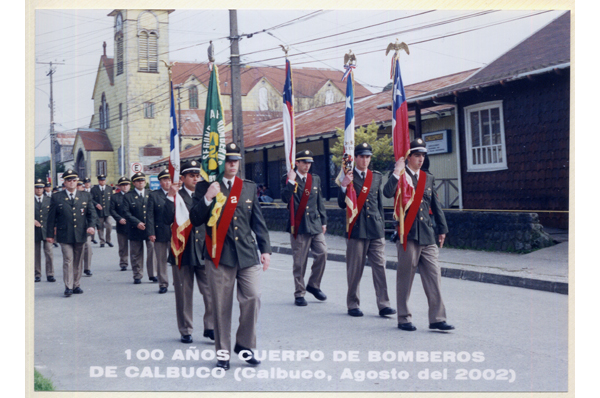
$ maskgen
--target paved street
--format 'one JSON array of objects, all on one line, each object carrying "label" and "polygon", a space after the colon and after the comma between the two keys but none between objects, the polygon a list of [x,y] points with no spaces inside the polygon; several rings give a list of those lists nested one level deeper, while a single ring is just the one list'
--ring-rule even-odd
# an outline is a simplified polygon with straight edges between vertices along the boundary
[{"label": "paved street", "polygon": [[[93,277],[82,276],[83,294],[65,298],[63,294],[61,250],[54,248],[57,283],[35,283],[35,367],[53,382],[57,390],[76,391],[491,391],[567,391],[568,347],[568,295],[442,277],[442,289],[450,323],[457,329],[449,333],[428,331],[426,298],[417,274],[410,303],[417,332],[404,332],[397,329],[395,318],[384,319],[377,315],[370,268],[366,268],[361,285],[361,308],[366,314],[360,319],[346,315],[346,272],[344,263],[328,261],[321,287],[329,299],[321,303],[308,294],[308,307],[297,307],[293,304],[292,257],[284,254],[273,254],[271,267],[262,277],[262,308],[259,316],[257,356],[264,361],[259,367],[251,368],[236,357],[231,360],[232,368],[223,376],[214,370],[211,341],[202,337],[203,305],[200,294],[196,290],[194,345],[180,344],[176,325],[174,292],[171,286],[167,294],[158,295],[158,285],[144,277],[142,285],[134,285],[131,270],[120,272],[116,248],[93,246]],[[389,298],[395,303],[395,271],[387,270]],[[238,312],[234,305],[233,326],[237,327]]]}]

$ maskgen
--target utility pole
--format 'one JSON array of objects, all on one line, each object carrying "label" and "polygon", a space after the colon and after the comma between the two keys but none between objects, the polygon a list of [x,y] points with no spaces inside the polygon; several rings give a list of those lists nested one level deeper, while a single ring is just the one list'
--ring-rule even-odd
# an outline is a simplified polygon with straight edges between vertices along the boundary
[{"label": "utility pole", "polygon": [[[52,77],[56,70],[52,68],[53,62],[46,63],[40,62],[36,62],[39,64],[49,64],[49,72],[45,75],[50,77],[50,101],[49,105],[50,111],[50,144],[51,148],[50,152],[51,162],[50,175],[51,181],[54,187],[57,187],[56,165],[55,148],[55,144],[56,136],[54,128],[54,113],[53,90],[53,79]],[[55,63],[55,65],[64,65],[64,63]]]},{"label": "utility pole", "polygon": [[240,56],[239,53],[239,40],[237,22],[237,10],[229,10],[230,24],[230,31],[231,53],[230,57],[231,61],[231,80],[232,134],[233,141],[241,148],[241,158],[239,171],[241,179],[245,179],[245,155],[243,131],[243,124],[241,98]]}]

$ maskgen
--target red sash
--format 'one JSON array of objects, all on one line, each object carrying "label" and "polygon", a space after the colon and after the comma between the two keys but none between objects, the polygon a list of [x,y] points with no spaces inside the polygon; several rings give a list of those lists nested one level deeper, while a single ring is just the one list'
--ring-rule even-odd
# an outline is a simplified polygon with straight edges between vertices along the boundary
[{"label": "red sash", "polygon": [[367,169],[365,180],[362,188],[359,194],[357,201],[357,214],[353,221],[350,225],[348,229],[348,239],[350,239],[353,227],[358,219],[360,215],[361,211],[370,191],[373,175],[371,171]]},{"label": "red sash", "polygon": [[229,226],[234,213],[238,204],[243,186],[243,180],[236,176],[231,191],[223,208],[221,216],[217,224],[217,246],[216,255],[213,259],[211,255],[212,240],[208,232],[206,235],[206,244],[208,253],[216,267],[218,268],[223,247]]},{"label": "red sash", "polygon": [[414,198],[404,222],[404,238],[402,243],[405,251],[406,251],[407,239],[409,233],[417,214],[420,207],[424,192],[427,177],[425,172],[419,170],[419,174],[417,186]]},{"label": "red sash", "polygon": [[[306,182],[299,205],[298,210],[295,214],[294,224],[292,226],[292,230],[295,239],[297,237],[298,231],[300,228],[300,224],[305,212],[307,203],[311,192],[312,186],[312,175],[309,173],[307,173]],[[293,195],[290,201],[290,206],[294,206],[294,197]]]}]

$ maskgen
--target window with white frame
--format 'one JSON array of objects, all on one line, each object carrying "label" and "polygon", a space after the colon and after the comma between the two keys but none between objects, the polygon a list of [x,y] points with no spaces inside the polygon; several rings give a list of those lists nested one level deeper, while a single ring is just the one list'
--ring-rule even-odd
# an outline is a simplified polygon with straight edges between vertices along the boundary
[{"label": "window with white frame", "polygon": [[105,160],[97,160],[96,163],[96,169],[97,175],[107,175],[107,161]]},{"label": "window with white frame", "polygon": [[494,101],[473,105],[465,108],[466,145],[467,149],[467,171],[473,172],[482,171],[491,171],[507,169],[506,152],[506,146],[503,120],[502,101]]}]

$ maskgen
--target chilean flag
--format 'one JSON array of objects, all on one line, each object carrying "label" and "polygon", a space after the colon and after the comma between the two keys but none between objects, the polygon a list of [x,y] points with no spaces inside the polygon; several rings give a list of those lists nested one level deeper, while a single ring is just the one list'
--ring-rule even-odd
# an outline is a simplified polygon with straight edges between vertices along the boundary
[{"label": "chilean flag", "polygon": [[[290,61],[286,58],[286,77],[283,90],[283,123],[284,145],[286,165],[286,169],[288,172],[293,169],[295,165],[296,147],[294,117],[294,112],[293,108],[294,102]],[[289,205],[290,209],[290,222],[292,235],[295,230],[294,222],[295,223],[294,199],[292,198]]]},{"label": "chilean flag", "polygon": [[[392,60],[392,69],[393,87],[392,91],[393,99],[393,107],[392,134],[394,154],[396,161],[402,157],[407,157],[410,149],[410,139],[407,103],[401,76],[399,56],[395,54]],[[399,234],[403,243],[403,229],[404,215],[414,196],[414,189],[412,182],[403,169],[401,173],[396,193],[394,204],[394,218],[400,222]]]},{"label": "chilean flag", "polygon": [[[192,228],[189,218],[189,212],[182,197],[176,193],[174,204],[175,212],[173,224],[171,226],[172,233],[171,244],[171,248],[177,264],[181,269],[181,256],[185,248],[189,234]],[[179,182],[180,172],[180,159],[179,134],[176,122],[173,89],[173,85],[171,81],[171,99],[170,122],[171,131],[170,132],[170,155],[168,168],[173,182],[175,183]]]},{"label": "chilean flag", "polygon": [[[345,118],[344,147],[344,154],[347,155],[346,162],[350,165],[349,169],[353,170],[354,166],[355,122],[353,83],[353,66],[348,65],[346,72],[341,80],[347,79],[346,95]],[[348,238],[350,238],[351,231],[350,226],[354,220],[358,213],[357,204],[357,195],[352,182],[347,186],[345,199],[346,207],[346,229],[348,233]],[[343,179],[345,175],[344,172],[350,171],[343,167],[339,176]]]}]

